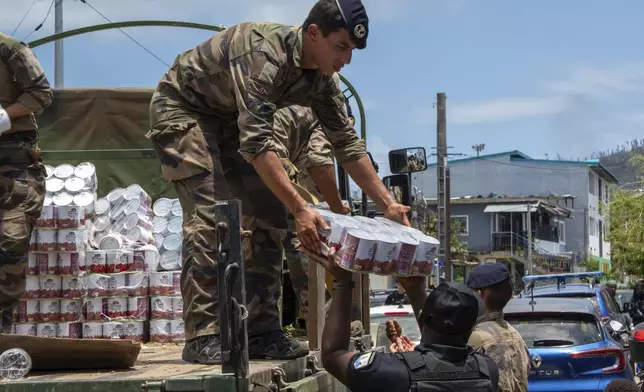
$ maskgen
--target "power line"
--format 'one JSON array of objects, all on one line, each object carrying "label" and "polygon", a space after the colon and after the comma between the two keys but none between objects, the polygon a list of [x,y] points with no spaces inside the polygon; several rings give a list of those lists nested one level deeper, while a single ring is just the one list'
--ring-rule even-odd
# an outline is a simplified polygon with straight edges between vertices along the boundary
[{"label": "power line", "polygon": [[22,24],[33,8],[37,0],[34,0],[31,5],[22,18],[11,34],[11,36],[14,36],[17,31]]},{"label": "power line", "polygon": [[[131,40],[137,45],[155,58],[163,64],[169,68],[171,66],[163,60],[158,56],[148,49],[138,41],[131,36],[122,29],[118,27],[118,30]],[[99,11],[93,6],[85,0],[79,0],[88,6],[109,23],[113,23],[112,21]]]},{"label": "power line", "polygon": [[58,0],[58,2],[55,1],[57,0],[52,0],[51,4],[45,17],[41,23],[32,31],[24,38],[21,40],[24,42],[35,32],[41,29],[48,18],[54,5],[54,4],[59,5],[64,0]]}]

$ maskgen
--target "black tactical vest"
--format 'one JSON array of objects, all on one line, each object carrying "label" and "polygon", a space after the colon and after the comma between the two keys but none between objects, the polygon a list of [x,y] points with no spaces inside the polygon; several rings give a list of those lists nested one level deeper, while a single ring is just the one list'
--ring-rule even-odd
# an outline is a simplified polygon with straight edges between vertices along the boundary
[{"label": "black tactical vest", "polygon": [[488,366],[487,359],[478,353],[471,352],[462,363],[456,364],[440,359],[431,351],[423,353],[416,351],[395,354],[407,366],[411,379],[411,392],[495,392],[497,387],[492,384],[490,375],[492,370]]}]

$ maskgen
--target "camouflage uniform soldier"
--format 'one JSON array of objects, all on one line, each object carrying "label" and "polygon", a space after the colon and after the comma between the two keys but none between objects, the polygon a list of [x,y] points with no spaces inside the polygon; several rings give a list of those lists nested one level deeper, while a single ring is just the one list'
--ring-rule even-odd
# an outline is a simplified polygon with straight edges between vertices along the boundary
[{"label": "camouflage uniform soldier", "polygon": [[42,209],[45,191],[44,187],[45,171],[37,144],[38,138],[37,124],[34,114],[40,114],[52,101],[53,97],[50,86],[38,61],[32,51],[24,44],[0,32],[0,333],[10,333],[13,311],[25,289],[25,271],[31,234]]},{"label": "camouflage uniform soldier", "polygon": [[530,370],[530,355],[526,344],[516,329],[504,320],[503,309],[512,297],[513,288],[510,278],[510,274],[505,265],[501,263],[482,264],[472,271],[466,284],[479,295],[484,305],[484,312],[478,319],[475,327],[470,337],[468,344],[475,349],[481,349],[494,360],[499,369],[499,391],[506,392],[528,392],[528,378]]},{"label": "camouflage uniform soldier", "polygon": [[365,146],[351,126],[344,109],[344,96],[338,85],[337,72],[350,61],[353,49],[366,47],[368,18],[360,0],[319,0],[302,27],[286,26],[274,23],[245,23],[233,26],[198,46],[179,55],[156,89],[150,107],[151,129],[147,136],[151,139],[160,162],[164,179],[173,182],[184,212],[183,268],[181,277],[186,339],[183,355],[184,361],[211,364],[221,361],[218,318],[219,304],[217,289],[214,203],[227,194],[242,201],[245,229],[254,231],[251,237],[244,240],[250,358],[288,359],[306,355],[309,347],[286,336],[280,326],[277,302],[280,294],[283,249],[282,241],[287,229],[287,210],[294,215],[299,239],[308,249],[318,249],[317,227],[326,226],[319,213],[310,207],[291,184],[276,153],[278,148],[273,135],[273,115],[278,109],[297,104],[311,106],[332,144],[338,161],[389,218],[406,222],[407,207],[394,203],[377,176],[366,154]]},{"label": "camouflage uniform soldier", "polygon": [[[286,163],[287,173],[291,171],[291,181],[300,185],[320,202],[326,200],[333,212],[344,214],[348,213],[348,206],[344,206],[337,188],[332,146],[310,107],[294,105],[280,110],[274,116],[274,136],[284,148],[277,154],[282,158],[288,159],[292,164]],[[308,259],[299,249],[300,243],[295,231],[295,224],[292,214],[288,214],[289,227],[283,245],[292,284],[300,305],[300,317],[306,322],[308,314]]]}]

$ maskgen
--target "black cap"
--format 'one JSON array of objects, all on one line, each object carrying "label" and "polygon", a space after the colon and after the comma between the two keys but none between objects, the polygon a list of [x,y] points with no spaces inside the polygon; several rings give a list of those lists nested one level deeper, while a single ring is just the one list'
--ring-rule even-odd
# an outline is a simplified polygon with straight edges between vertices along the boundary
[{"label": "black cap", "polygon": [[357,49],[363,49],[367,47],[368,27],[368,22],[369,22],[366,10],[361,0],[336,0],[338,6],[347,26],[348,31],[352,39],[356,44]]},{"label": "black cap", "polygon": [[451,283],[442,283],[435,289],[430,294],[425,301],[421,317],[423,325],[435,332],[444,335],[463,335],[469,333],[474,326],[479,314],[479,304],[476,294],[464,284],[459,282],[453,282]]},{"label": "black cap", "polygon": [[510,274],[504,263],[489,263],[480,265],[473,270],[471,272],[467,280],[467,286],[472,289],[475,290],[486,288],[502,282],[510,278]]}]

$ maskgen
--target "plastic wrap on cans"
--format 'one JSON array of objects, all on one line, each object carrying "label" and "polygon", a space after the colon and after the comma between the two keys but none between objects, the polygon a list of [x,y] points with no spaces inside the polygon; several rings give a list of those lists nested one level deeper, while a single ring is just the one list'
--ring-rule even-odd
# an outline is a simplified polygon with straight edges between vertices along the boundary
[{"label": "plastic wrap on cans", "polygon": [[134,200],[138,200],[141,205],[152,212],[150,209],[152,205],[152,199],[145,191],[142,187],[137,184],[134,184],[127,187],[125,191],[123,196],[126,201]]},{"label": "plastic wrap on cans", "polygon": [[124,240],[123,236],[118,233],[110,233],[102,238],[99,243],[99,248],[102,250],[118,250],[122,249],[124,244]]},{"label": "plastic wrap on cans", "polygon": [[377,241],[377,245],[372,269],[371,273],[382,275],[386,275],[391,271],[393,259],[398,245],[397,239],[392,235],[384,233],[379,233],[375,235]]},{"label": "plastic wrap on cans", "polygon": [[107,294],[111,296],[126,296],[128,291],[126,279],[127,278],[126,274],[119,273],[121,274],[116,274],[108,275],[108,290]]},{"label": "plastic wrap on cans", "polygon": [[135,214],[139,216],[143,220],[149,220],[152,215],[152,211],[146,203],[137,198],[125,201],[124,213],[126,216]]},{"label": "plastic wrap on cans", "polygon": [[39,254],[32,251],[31,250],[28,254],[28,264],[26,272],[26,275],[38,275],[39,273],[39,263],[38,256]]},{"label": "plastic wrap on cans", "polygon": [[173,298],[169,296],[152,296],[151,299],[151,319],[170,319],[174,318],[173,304],[172,300]]},{"label": "plastic wrap on cans", "polygon": [[161,252],[169,251],[173,251],[180,254],[182,245],[182,238],[180,234],[174,233],[170,233],[164,237],[163,244],[163,248]]},{"label": "plastic wrap on cans", "polygon": [[83,212],[86,219],[92,216],[94,212],[94,198],[95,200],[94,194],[86,191],[83,191],[74,196],[73,203],[80,208]]},{"label": "plastic wrap on cans", "polygon": [[58,254],[57,252],[51,252],[43,253],[45,252],[36,253],[38,273],[40,275],[56,275],[59,273]]},{"label": "plastic wrap on cans", "polygon": [[398,244],[397,249],[394,255],[391,274],[395,276],[410,276],[411,272],[411,267],[413,263],[416,250],[419,244],[419,241],[415,239],[412,235],[404,231],[402,231],[397,234]]},{"label": "plastic wrap on cans", "polygon": [[30,237],[29,248],[30,251],[34,251],[38,250],[38,229],[33,229]]},{"label": "plastic wrap on cans", "polygon": [[127,311],[128,299],[127,297],[112,297],[107,299],[108,306],[108,310],[107,315],[109,319],[125,319],[127,315]]},{"label": "plastic wrap on cans", "polygon": [[142,321],[127,321],[123,323],[124,327],[124,334],[123,339],[130,340],[137,342],[143,342],[144,338],[144,325]]},{"label": "plastic wrap on cans", "polygon": [[62,276],[40,276],[40,298],[46,299],[53,298],[60,298],[62,293]]},{"label": "plastic wrap on cans", "polygon": [[58,211],[57,206],[53,204],[53,198],[46,194],[43,206],[40,217],[37,221],[36,226],[42,228],[47,228],[52,229],[56,228],[58,217]]},{"label": "plastic wrap on cans", "polygon": [[85,253],[86,255],[86,260],[87,268],[90,273],[96,273],[98,274],[107,272],[107,260],[106,251],[102,250],[89,250]]},{"label": "plastic wrap on cans", "polygon": [[369,233],[365,231],[357,229],[348,229],[344,233],[339,252],[340,265],[346,269],[357,272],[370,272],[377,244],[376,238]]},{"label": "plastic wrap on cans", "polygon": [[37,333],[36,331],[37,336],[41,337],[45,337],[54,338],[56,337],[57,328],[55,323],[39,323],[41,324],[37,324]]},{"label": "plastic wrap on cans", "polygon": [[169,233],[173,233],[177,234],[182,235],[183,227],[183,220],[182,216],[172,216],[167,219],[167,230]]},{"label": "plastic wrap on cans", "polygon": [[84,183],[82,188],[90,191],[96,191],[98,183],[97,179],[95,166],[89,162],[84,162],[77,165],[74,171],[74,176],[81,179]]},{"label": "plastic wrap on cans", "polygon": [[181,255],[174,251],[166,250],[163,254],[162,252],[159,262],[160,267],[166,271],[170,271],[177,270],[181,269]]},{"label": "plastic wrap on cans", "polygon": [[174,318],[177,318],[182,319],[183,317],[183,300],[181,296],[173,296],[172,299],[172,304],[174,316]]},{"label": "plastic wrap on cans", "polygon": [[[105,216],[109,212],[111,205],[109,201],[105,198],[101,198],[96,200],[94,208],[95,211],[94,211],[96,215]],[[109,216],[106,217],[109,218]]]},{"label": "plastic wrap on cans", "polygon": [[104,231],[108,229],[110,225],[110,221],[109,216],[104,215],[100,215],[95,217],[94,222],[94,230],[98,232],[100,232]]},{"label": "plastic wrap on cans", "polygon": [[86,298],[84,305],[84,309],[85,319],[89,321],[99,321],[105,319],[107,315],[108,311],[108,302],[106,298]]},{"label": "plastic wrap on cans", "polygon": [[55,194],[63,190],[64,188],[64,181],[58,178],[53,178],[47,179],[45,182],[45,186],[46,192],[50,194],[51,195]]},{"label": "plastic wrap on cans", "polygon": [[53,176],[54,169],[52,166],[48,165],[44,165],[46,173],[46,180],[52,178]]},{"label": "plastic wrap on cans", "polygon": [[121,204],[123,204],[124,200],[124,197],[125,189],[121,188],[114,188],[113,190],[109,192],[106,196],[107,201],[112,205],[110,206],[115,206]]},{"label": "plastic wrap on cans", "polygon": [[324,244],[328,246],[330,245],[329,241],[331,236],[332,230],[332,224],[335,219],[336,215],[327,210],[319,209],[317,211],[319,212],[322,218],[328,227],[328,229],[323,229],[325,228],[318,227],[318,234],[320,239]]},{"label": "plastic wrap on cans", "polygon": [[35,232],[37,233],[37,243],[36,250],[46,252],[51,251],[57,251],[59,246],[58,241],[58,231],[54,229],[39,229]]},{"label": "plastic wrap on cans", "polygon": [[57,210],[57,218],[56,227],[61,228],[80,228],[85,226],[85,216],[81,206],[79,207],[73,204],[73,196],[68,193],[62,192],[54,195],[53,202]]},{"label": "plastic wrap on cans", "polygon": [[99,322],[84,322],[82,325],[82,334],[84,339],[103,339],[103,324]]},{"label": "plastic wrap on cans", "polygon": [[133,248],[133,265],[132,263],[127,270],[133,272],[137,271],[144,272],[148,272],[157,271],[158,266],[159,262],[159,253],[156,247],[149,245],[145,245],[137,248]]},{"label": "plastic wrap on cans", "polygon": [[153,242],[154,240],[151,232],[144,228],[139,226],[138,226],[126,231],[125,236],[128,240],[134,243],[144,244],[148,244]]},{"label": "plastic wrap on cans", "polygon": [[148,297],[129,297],[127,300],[127,313],[126,317],[129,319],[138,320],[147,320],[150,315],[148,303],[149,303]]},{"label": "plastic wrap on cans", "polygon": [[53,171],[53,176],[60,179],[64,180],[74,175],[75,170],[74,166],[73,166],[69,164],[62,164],[57,166],[56,166]]},{"label": "plastic wrap on cans", "polygon": [[86,264],[86,256],[85,252],[57,252],[58,264],[58,269],[62,275],[78,275],[83,272],[87,271]]},{"label": "plastic wrap on cans", "polygon": [[103,297],[108,295],[108,286],[109,276],[105,275],[97,274],[88,274],[86,277],[87,289],[87,293],[89,297]]},{"label": "plastic wrap on cans", "polygon": [[80,193],[85,187],[85,182],[80,178],[73,176],[68,178],[64,181],[64,185],[65,191],[73,195]]},{"label": "plastic wrap on cans", "polygon": [[147,296],[149,293],[149,278],[147,273],[139,272],[137,273],[130,273],[126,274],[126,282],[127,286],[126,288],[128,296]]},{"label": "plastic wrap on cans", "polygon": [[25,324],[18,324],[15,326],[16,328],[15,334],[25,336],[37,336],[37,324],[33,323],[27,323]]},{"label": "plastic wrap on cans", "polygon": [[106,269],[107,273],[117,273],[124,272],[128,271],[129,265],[133,264],[133,252],[129,250],[105,250],[106,258]]},{"label": "plastic wrap on cans", "polygon": [[60,299],[42,299],[39,304],[41,315],[41,321],[46,322],[59,322],[61,317],[60,310]]},{"label": "plastic wrap on cans", "polygon": [[123,228],[126,230],[130,230],[137,227],[140,227],[144,229],[148,232],[153,232],[153,226],[152,221],[147,218],[148,217],[143,217],[137,213],[128,213],[125,217],[123,223]]},{"label": "plastic wrap on cans", "polygon": [[173,200],[165,198],[159,198],[153,205],[153,211],[155,216],[164,217],[171,215],[172,206],[173,204]]},{"label": "plastic wrap on cans", "polygon": [[178,199],[174,199],[173,202],[171,209],[171,211],[172,215],[181,217],[183,214],[182,208],[179,200]]},{"label": "plastic wrap on cans", "polygon": [[159,234],[163,236],[163,235],[168,233],[167,227],[168,225],[168,221],[166,217],[160,216],[154,216],[151,221],[152,227],[152,233],[155,234]]},{"label": "plastic wrap on cans", "polygon": [[82,299],[62,299],[60,305],[61,321],[68,322],[75,322],[82,321],[82,307],[83,309]]},{"label": "plastic wrap on cans", "polygon": [[56,324],[57,330],[56,336],[59,338],[76,339],[82,339],[82,323],[78,322],[64,322]]},{"label": "plastic wrap on cans", "polygon": [[62,287],[61,294],[62,298],[79,298],[85,295],[86,290],[85,289],[84,280],[77,276],[62,276]]},{"label": "plastic wrap on cans", "polygon": [[175,319],[170,321],[171,338],[173,342],[180,342],[185,340],[185,334],[184,321],[181,319]]},{"label": "plastic wrap on cans", "polygon": [[29,274],[26,278],[26,284],[25,291],[23,297],[26,299],[39,299],[41,294],[40,289],[40,276],[30,276]]},{"label": "plastic wrap on cans", "polygon": [[150,321],[150,341],[156,343],[167,343],[171,342],[172,338],[171,331],[171,320],[160,320],[154,319]]},{"label": "plastic wrap on cans", "polygon": [[85,233],[85,229],[58,229],[58,250],[68,252],[75,252],[84,251],[86,242]]},{"label": "plastic wrap on cans", "polygon": [[353,229],[358,229],[358,225],[353,221],[345,217],[340,217],[342,218],[333,220],[331,227],[332,227],[331,234],[329,240],[329,246],[333,247],[337,250],[339,250],[341,246],[342,237],[346,230]]},{"label": "plastic wrap on cans", "polygon": [[437,255],[437,251],[439,246],[439,241],[433,237],[420,234],[422,235],[413,235],[419,242],[414,258],[411,271],[411,275],[420,275],[424,276],[431,275],[434,261]]}]

